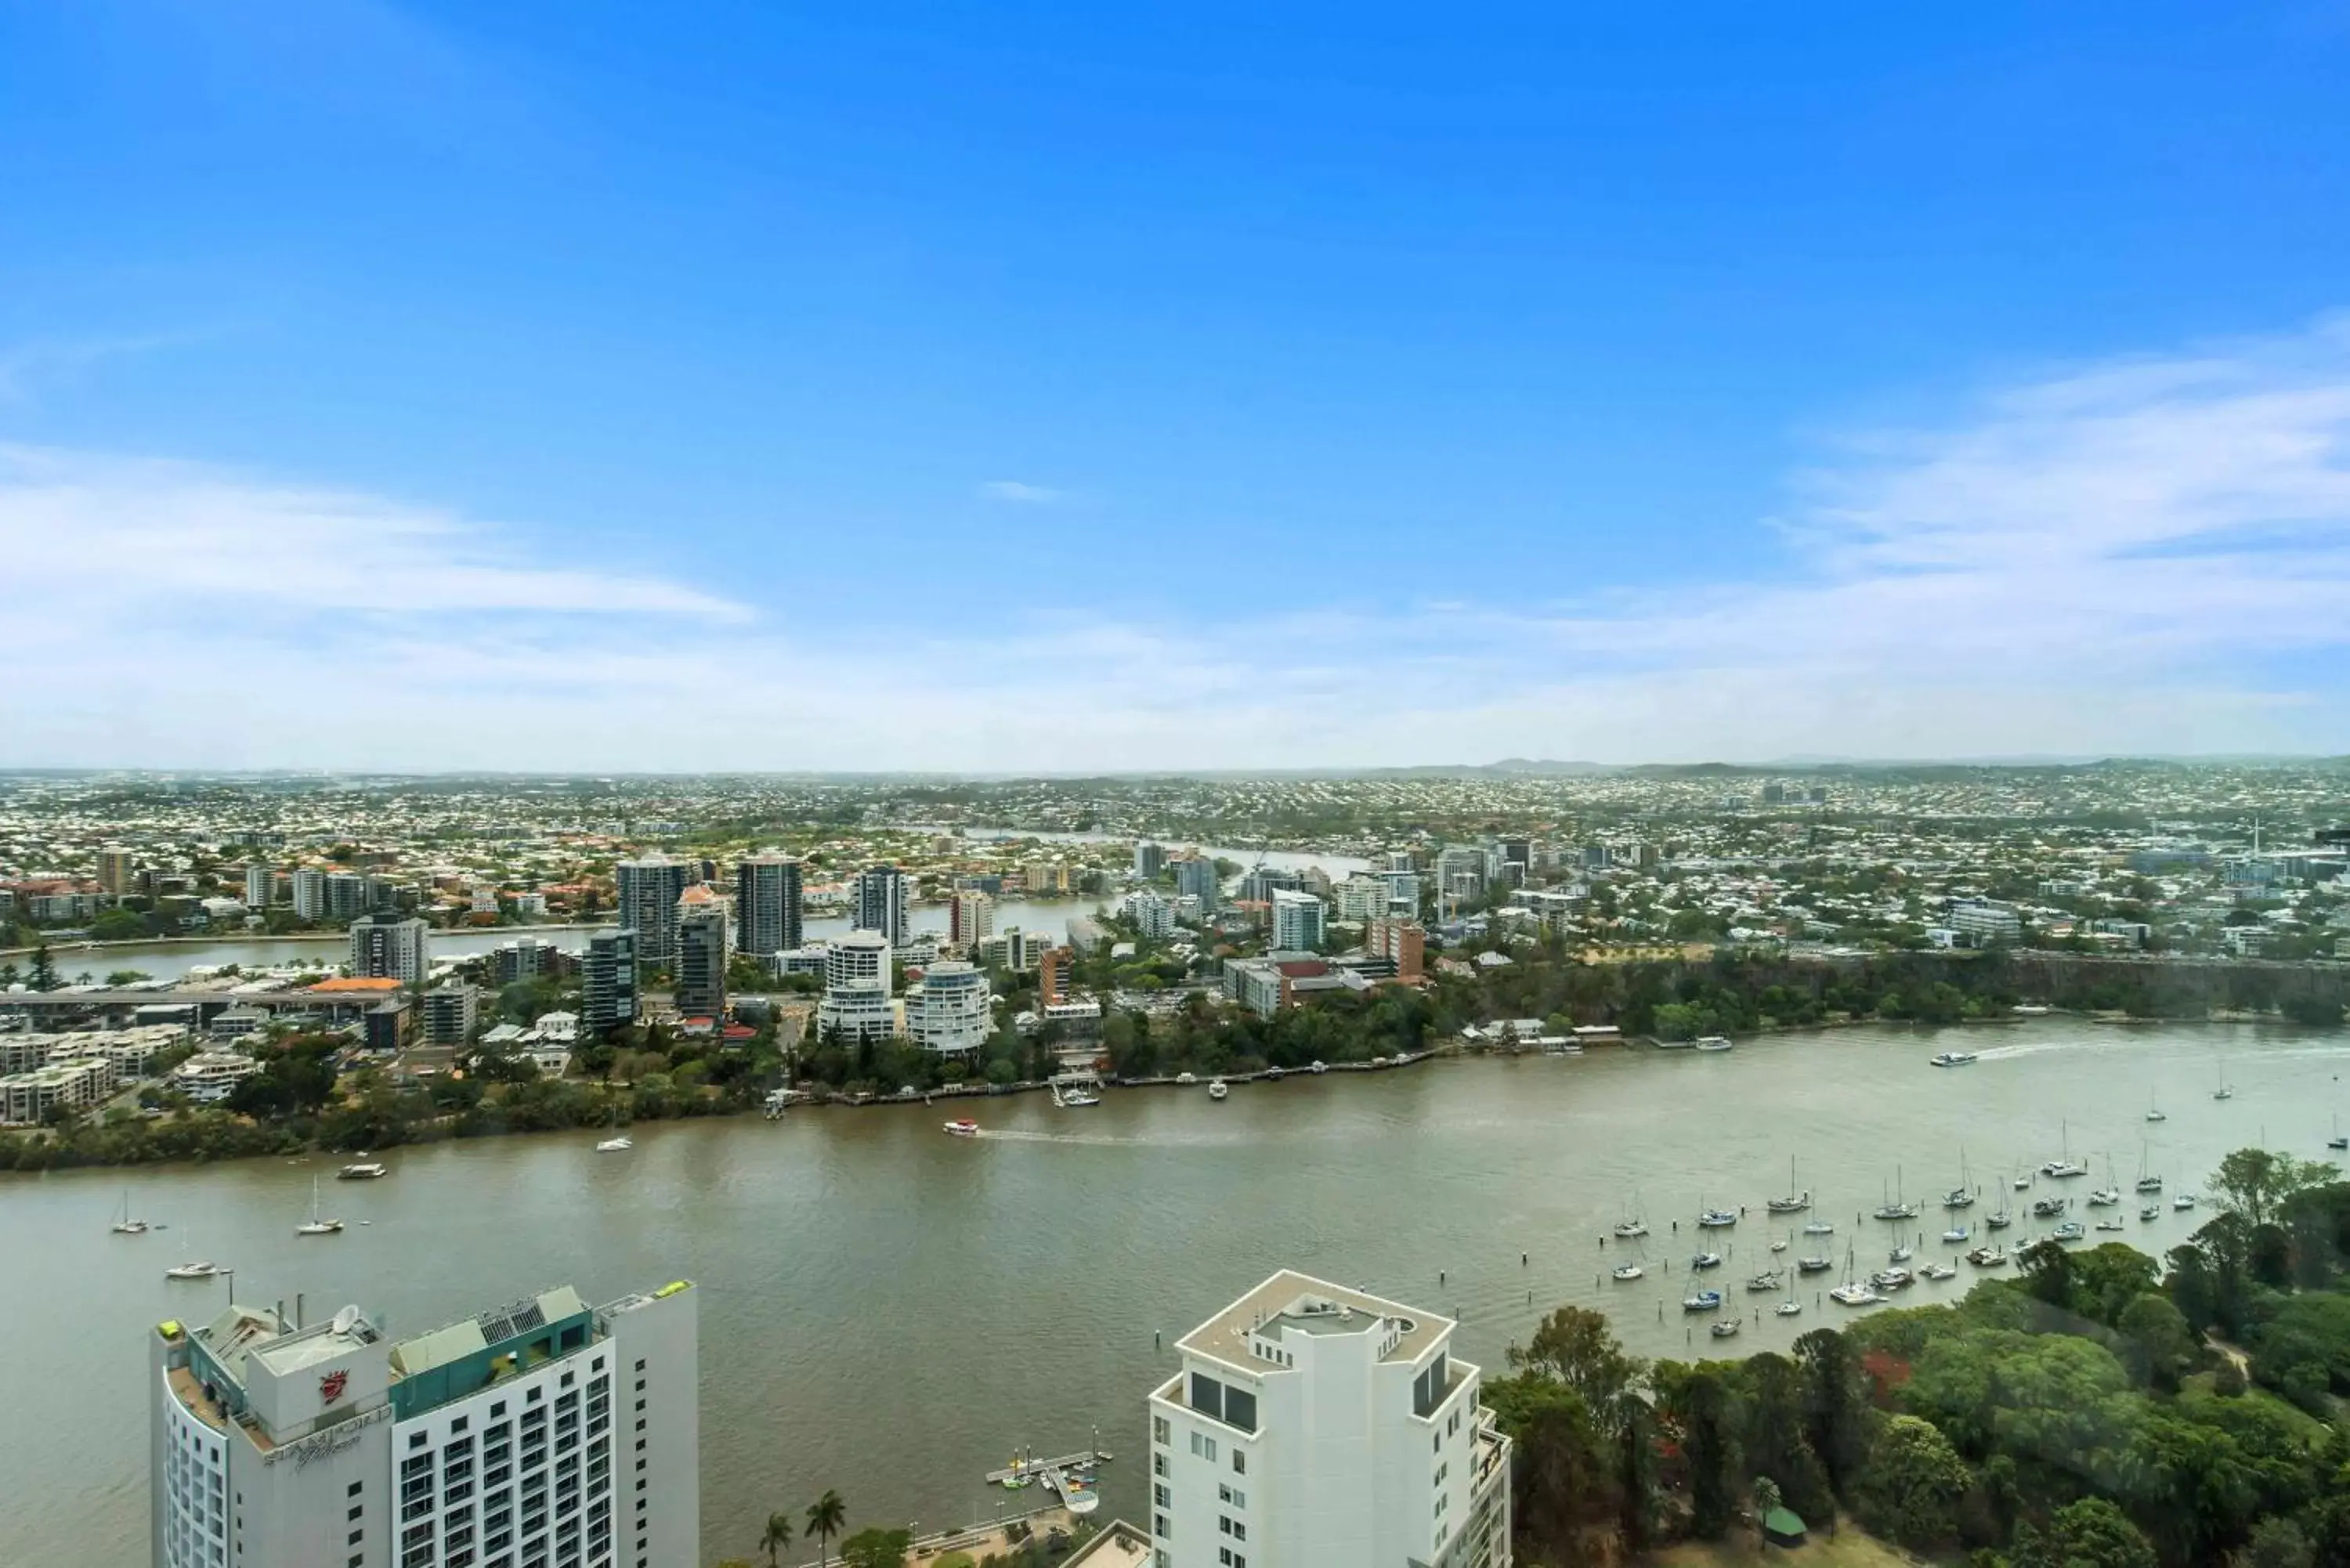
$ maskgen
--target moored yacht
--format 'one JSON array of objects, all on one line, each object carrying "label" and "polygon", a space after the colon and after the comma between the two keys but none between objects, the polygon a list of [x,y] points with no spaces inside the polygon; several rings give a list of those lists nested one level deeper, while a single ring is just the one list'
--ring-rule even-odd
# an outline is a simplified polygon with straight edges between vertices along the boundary
[{"label": "moored yacht", "polygon": [[1738,1223],[1739,1216],[1735,1211],[1709,1208],[1701,1210],[1698,1220],[1700,1228],[1721,1228],[1734,1226]]},{"label": "moored yacht", "polygon": [[2005,1267],[2010,1261],[2009,1256],[2003,1249],[1994,1243],[1977,1248],[1966,1254],[1968,1262],[1979,1267],[1989,1268]]},{"label": "moored yacht", "polygon": [[1697,1313],[1717,1311],[1722,1303],[1722,1298],[1719,1290],[1701,1290],[1684,1299],[1682,1304],[1685,1312]]},{"label": "moored yacht", "polygon": [[1611,1272],[1612,1278],[1619,1282],[1636,1281],[1643,1277],[1645,1272],[1639,1265],[1627,1263],[1616,1266]]}]

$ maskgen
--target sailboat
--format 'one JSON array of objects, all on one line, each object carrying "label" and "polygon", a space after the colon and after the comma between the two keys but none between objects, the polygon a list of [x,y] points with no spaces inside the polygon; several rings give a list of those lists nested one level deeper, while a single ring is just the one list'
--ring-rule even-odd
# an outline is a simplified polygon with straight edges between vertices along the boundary
[{"label": "sailboat", "polygon": [[[1986,1225],[1991,1231],[2005,1230],[2013,1220],[2007,1199],[2003,1194],[2001,1208],[1985,1217]],[[2028,1182],[2019,1182],[2017,1186],[2028,1186]]]},{"label": "sailboat", "polygon": [[2087,1162],[2073,1160],[2069,1155],[2069,1123],[2060,1123],[2060,1137],[2062,1140],[2062,1152],[2059,1158],[2045,1162],[2041,1168],[2041,1173],[2053,1179],[2066,1179],[2085,1176],[2088,1171]]},{"label": "sailboat", "polygon": [[2159,1123],[2167,1120],[2167,1115],[2160,1110],[2156,1101],[2153,1091],[2149,1089],[2149,1105],[2143,1119],[2150,1123]]},{"label": "sailboat", "polygon": [[[187,1281],[208,1279],[220,1273],[222,1270],[213,1262],[192,1259],[164,1270],[168,1280]],[[188,1233],[183,1232],[183,1239],[188,1239]]]},{"label": "sailboat", "polygon": [[131,1235],[144,1234],[151,1229],[149,1221],[131,1216],[129,1195],[126,1188],[123,1195],[122,1205],[119,1215],[111,1223],[110,1230],[114,1234]]},{"label": "sailboat", "polygon": [[1623,1218],[1613,1228],[1613,1234],[1619,1239],[1631,1240],[1646,1236],[1649,1231],[1640,1214],[1640,1207],[1637,1191]]},{"label": "sailboat", "polygon": [[2146,1143],[2142,1138],[2140,1169],[2135,1184],[2135,1190],[2142,1194],[2161,1192],[2163,1186],[2163,1178],[2158,1174],[2149,1172],[2147,1162],[2147,1150]]},{"label": "sailboat", "polygon": [[612,1111],[610,1126],[610,1135],[595,1144],[595,1152],[624,1152],[633,1147],[632,1139],[618,1131],[618,1106],[615,1103]]},{"label": "sailboat", "polygon": [[1917,1218],[1919,1207],[1902,1199],[1900,1185],[1900,1167],[1897,1165],[1897,1179],[1894,1197],[1887,1199],[1875,1210],[1874,1217],[1879,1220],[1898,1221]]},{"label": "sailboat", "polygon": [[1808,1190],[1796,1187],[1794,1160],[1791,1158],[1790,1168],[1790,1185],[1787,1196],[1769,1199],[1766,1202],[1767,1211],[1773,1214],[1803,1212],[1810,1207],[1811,1196]]},{"label": "sailboat", "polygon": [[2350,1135],[2345,1135],[2340,1131],[2338,1112],[2335,1112],[2333,1120],[2333,1131],[2327,1141],[2326,1147],[2330,1149],[2336,1150],[2350,1149]]},{"label": "sailboat", "polygon": [[2227,1082],[2224,1056],[2220,1063],[2219,1084],[2212,1096],[2215,1101],[2224,1101],[2231,1099],[2234,1094],[2233,1086]]},{"label": "sailboat", "polygon": [[1972,1189],[1965,1155],[1961,1147],[1961,1181],[1943,1196],[1942,1206],[1947,1210],[1961,1210],[1971,1207],[1977,1199]]},{"label": "sailboat", "polygon": [[314,1177],[313,1212],[308,1220],[297,1226],[296,1234],[304,1236],[328,1235],[338,1233],[344,1229],[344,1223],[339,1218],[327,1219],[321,1217],[317,1178]]},{"label": "sailboat", "polygon": [[1858,1282],[1854,1277],[1854,1266],[1851,1250],[1848,1248],[1846,1274],[1844,1282],[1828,1291],[1830,1297],[1840,1304],[1850,1306],[1871,1304],[1886,1299],[1868,1284]]}]

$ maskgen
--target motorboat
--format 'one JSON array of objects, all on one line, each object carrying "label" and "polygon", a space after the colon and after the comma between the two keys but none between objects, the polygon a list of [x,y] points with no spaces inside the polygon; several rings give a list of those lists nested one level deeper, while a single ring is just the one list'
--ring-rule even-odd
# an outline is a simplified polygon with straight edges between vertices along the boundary
[{"label": "motorboat", "polygon": [[1286,1070],[1277,1065],[1267,1068],[1263,1075],[1266,1080],[1279,1082],[1286,1076]]},{"label": "motorboat", "polygon": [[1782,1253],[1789,1250],[1790,1242],[1786,1238],[1774,1238],[1769,1243],[1769,1251],[1774,1253]]},{"label": "motorboat", "polygon": [[1958,1272],[1955,1267],[1946,1262],[1935,1262],[1924,1265],[1919,1272],[1923,1278],[1937,1282],[1943,1282],[1956,1277]]},{"label": "motorboat", "polygon": [[2063,1198],[2050,1197],[2038,1199],[2031,1206],[2033,1217],[2044,1219],[2054,1218],[2063,1214],[2069,1206],[2068,1201]]},{"label": "motorboat", "polygon": [[1616,1266],[1611,1272],[1611,1277],[1617,1282],[1632,1282],[1644,1277],[1644,1270],[1640,1265],[1628,1263]]},{"label": "motorboat", "polygon": [[944,1122],[942,1129],[951,1136],[971,1137],[978,1136],[981,1130],[980,1125],[974,1120],[968,1118],[959,1118]]},{"label": "motorboat", "polygon": [[363,1152],[360,1160],[341,1167],[337,1173],[337,1179],[343,1180],[369,1180],[382,1179],[390,1174],[389,1168],[382,1163],[367,1159]]},{"label": "motorboat", "polygon": [[2117,1232],[2125,1231],[2127,1227],[2117,1218],[2110,1216],[2098,1220],[2094,1227],[2099,1232]]},{"label": "motorboat", "polygon": [[2080,1220],[2067,1220],[2056,1225],[2051,1232],[2051,1239],[2060,1242],[2078,1241],[2085,1237],[2085,1228]]},{"label": "motorboat", "polygon": [[1998,1268],[2006,1266],[2010,1261],[2009,1254],[1996,1244],[1987,1244],[1971,1251],[1966,1254],[1967,1261],[1977,1267],[1989,1268]]},{"label": "motorboat", "polygon": [[1700,1052],[1727,1052],[1733,1049],[1733,1042],[1727,1037],[1720,1035],[1700,1036],[1695,1043],[1694,1049]]},{"label": "motorboat", "polygon": [[1970,1231],[1969,1227],[1962,1225],[1948,1228],[1941,1235],[1941,1240],[1945,1244],[1964,1245],[1970,1240]]},{"label": "motorboat", "polygon": [[2173,1210],[2183,1211],[2195,1209],[2197,1199],[2192,1193],[2180,1193],[2174,1196],[2172,1199]]},{"label": "motorboat", "polygon": [[1887,1299],[1868,1284],[1848,1282],[1831,1289],[1828,1293],[1831,1299],[1843,1305],[1856,1306],[1879,1303]]},{"label": "motorboat", "polygon": [[2013,1189],[2019,1191],[2028,1190],[2032,1184],[2032,1179],[2027,1175],[2019,1175],[2013,1179],[2012,1185]]},{"label": "motorboat", "polygon": [[314,1176],[313,1213],[308,1220],[297,1225],[296,1234],[303,1236],[329,1235],[338,1233],[344,1229],[344,1222],[338,1218],[322,1218],[317,1180]]},{"label": "motorboat", "polygon": [[2066,1158],[2058,1158],[2047,1161],[2040,1168],[2042,1174],[2053,1179],[2062,1179],[2084,1177],[2088,1174],[2088,1167],[2085,1161],[2078,1161]]},{"label": "motorboat", "polygon": [[1815,1219],[1807,1222],[1803,1228],[1804,1234],[1813,1236],[1823,1236],[1834,1233],[1835,1228],[1832,1221]]},{"label": "motorboat", "polygon": [[1220,1076],[1211,1081],[1207,1089],[1210,1099],[1220,1101],[1225,1099],[1230,1092],[1229,1087]]},{"label": "motorboat", "polygon": [[633,1148],[632,1139],[626,1136],[616,1136],[600,1140],[594,1146],[596,1152],[623,1152]]},{"label": "motorboat", "polygon": [[1785,1282],[1783,1274],[1776,1270],[1766,1273],[1751,1276],[1746,1282],[1745,1289],[1751,1293],[1775,1293],[1783,1287]]},{"label": "motorboat", "polygon": [[[1190,1086],[1197,1082],[1195,1075],[1189,1071],[1183,1071],[1177,1075],[1175,1081],[1179,1086]],[[1315,1070],[1321,1071],[1321,1064],[1317,1063]]]},{"label": "motorboat", "polygon": [[1979,1059],[1977,1054],[1944,1051],[1929,1059],[1931,1066],[1947,1068],[1975,1064]]},{"label": "motorboat", "polygon": [[1734,1318],[1728,1318],[1715,1323],[1710,1325],[1709,1333],[1714,1338],[1730,1338],[1739,1334],[1742,1326],[1740,1321]]},{"label": "motorboat", "polygon": [[1915,1276],[1908,1269],[1897,1266],[1882,1269],[1872,1273],[1868,1281],[1874,1288],[1880,1290],[1895,1290],[1906,1288],[1914,1283]]},{"label": "motorboat", "polygon": [[1800,1314],[1803,1309],[1801,1303],[1791,1299],[1781,1303],[1774,1308],[1774,1314],[1783,1317],[1792,1317]]},{"label": "motorboat", "polygon": [[1060,1103],[1066,1108],[1085,1108],[1100,1105],[1100,1095],[1085,1088],[1074,1087],[1064,1092]]},{"label": "motorboat", "polygon": [[1702,1228],[1721,1228],[1734,1226],[1738,1223],[1739,1215],[1734,1211],[1709,1208],[1701,1210],[1697,1222]]},{"label": "motorboat", "polygon": [[2143,1222],[2149,1222],[2158,1219],[2161,1211],[2158,1204],[2147,1204],[2141,1206],[2138,1212],[2138,1218]]},{"label": "motorboat", "polygon": [[1720,1292],[1709,1289],[1698,1292],[1683,1300],[1682,1304],[1685,1312],[1695,1313],[1716,1311],[1722,1305],[1722,1297]]},{"label": "motorboat", "polygon": [[168,1268],[163,1272],[167,1279],[176,1281],[190,1281],[209,1279],[224,1272],[213,1262],[207,1261],[192,1261]]},{"label": "motorboat", "polygon": [[1703,1272],[1720,1267],[1723,1261],[1721,1254],[1710,1251],[1701,1251],[1692,1257],[1690,1265],[1693,1270]]},{"label": "motorboat", "polygon": [[1328,1068],[1326,1063],[1320,1060],[1315,1060],[1310,1064],[1307,1071],[1314,1075],[1322,1075],[1326,1074]]},{"label": "motorboat", "polygon": [[1807,1256],[1798,1260],[1797,1267],[1800,1273],[1814,1273],[1827,1271],[1834,1267],[1832,1259],[1823,1256]]},{"label": "motorboat", "polygon": [[2122,1195],[2116,1188],[2104,1188],[2091,1191],[2086,1200],[2089,1207],[2108,1207],[2119,1205]]}]

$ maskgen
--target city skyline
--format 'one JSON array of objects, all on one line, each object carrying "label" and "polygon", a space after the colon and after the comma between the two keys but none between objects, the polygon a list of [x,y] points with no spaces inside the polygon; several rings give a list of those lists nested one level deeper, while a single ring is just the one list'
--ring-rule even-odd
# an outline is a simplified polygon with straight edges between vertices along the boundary
[{"label": "city skyline", "polygon": [[1696,32],[1659,18],[1252,26],[1233,73],[1231,17],[1170,39],[1146,20],[1066,14],[919,25],[722,12],[714,27],[570,32],[555,13],[355,3],[211,18],[137,4],[11,19],[0,33],[0,143],[38,148],[0,271],[0,545],[26,640],[78,653],[17,697],[0,765],[671,772],[679,693],[730,691],[729,762],[745,769],[1020,773],[1425,765],[1513,756],[1628,761],[2350,752],[2350,351],[2339,69],[2350,36],[2291,6],[2140,8],[2131,21],[1992,9],[1958,37],[1907,17],[1788,28],[1719,7]]}]

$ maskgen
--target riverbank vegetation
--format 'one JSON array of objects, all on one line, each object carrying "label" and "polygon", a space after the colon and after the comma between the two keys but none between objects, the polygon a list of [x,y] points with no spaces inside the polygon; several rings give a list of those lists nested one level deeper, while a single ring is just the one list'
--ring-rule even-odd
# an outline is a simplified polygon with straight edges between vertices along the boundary
[{"label": "riverbank vegetation", "polygon": [[1988,1568],[2350,1568],[2350,1443],[2342,1400],[2350,1395],[2350,1184],[2334,1169],[2252,1149],[2231,1155],[2210,1185],[2225,1209],[2163,1263],[2119,1242],[2075,1252],[2045,1241],[2024,1254],[2020,1277],[1982,1281],[1959,1303],[1884,1311],[1803,1334],[1788,1356],[1767,1351],[1739,1362],[1641,1362],[1622,1351],[1601,1314],[1564,1306],[1547,1319],[1484,1393],[1516,1445],[1513,1479],[1518,1561],[1534,1568],[1614,1563],[1674,1543],[1752,1541],[1768,1509],[1783,1503],[1816,1533],[1847,1521],[1905,1549]]}]

